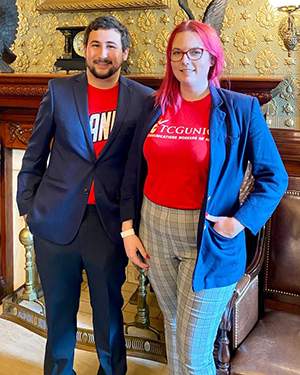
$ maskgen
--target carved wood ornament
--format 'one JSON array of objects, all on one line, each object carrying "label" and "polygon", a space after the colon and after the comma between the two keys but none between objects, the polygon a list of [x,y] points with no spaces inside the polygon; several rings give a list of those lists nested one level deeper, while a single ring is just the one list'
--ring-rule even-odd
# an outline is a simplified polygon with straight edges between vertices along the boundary
[{"label": "carved wood ornament", "polygon": [[24,146],[27,146],[30,136],[31,136],[33,127],[26,128],[21,126],[21,124],[14,123],[10,123],[8,124],[9,134],[9,138],[8,143],[14,144],[17,141],[21,142]]}]

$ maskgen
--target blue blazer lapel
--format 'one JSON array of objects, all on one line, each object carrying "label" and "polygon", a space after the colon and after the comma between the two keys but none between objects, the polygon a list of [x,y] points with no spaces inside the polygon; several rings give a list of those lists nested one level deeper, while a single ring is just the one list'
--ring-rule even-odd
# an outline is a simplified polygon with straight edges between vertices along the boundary
[{"label": "blue blazer lapel", "polygon": [[217,89],[213,86],[210,86],[210,90],[212,99],[212,106],[210,120],[210,168],[209,173],[208,190],[210,194],[212,192],[213,188],[217,183],[217,178],[222,175],[222,169],[226,160],[227,154],[227,128],[226,124],[228,113],[224,112],[222,108],[225,104]]},{"label": "blue blazer lapel", "polygon": [[75,77],[75,83],[73,86],[73,91],[77,110],[81,125],[83,129],[90,154],[92,160],[95,160],[95,155],[93,146],[92,137],[89,126],[88,106],[87,87],[87,80],[86,75],[87,74],[83,73]]},{"label": "blue blazer lapel", "polygon": [[210,138],[215,139],[217,139],[224,136],[225,135],[224,130],[226,130],[226,126],[225,121],[226,113],[220,108],[223,104],[223,100],[216,88],[214,86],[210,86],[210,91],[212,99],[212,106],[210,120]]}]

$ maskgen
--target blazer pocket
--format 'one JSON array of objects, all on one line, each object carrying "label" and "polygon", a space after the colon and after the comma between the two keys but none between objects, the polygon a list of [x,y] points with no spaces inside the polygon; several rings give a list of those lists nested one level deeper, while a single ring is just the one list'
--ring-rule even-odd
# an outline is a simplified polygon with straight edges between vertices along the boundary
[{"label": "blazer pocket", "polygon": [[43,179],[41,184],[45,185],[49,185],[64,191],[68,190],[64,182],[54,177],[50,176],[47,174],[46,174]]},{"label": "blazer pocket", "polygon": [[210,231],[210,235],[213,246],[220,250],[221,251],[232,252],[236,252],[236,249],[239,247],[243,237],[243,232],[245,231],[242,231],[234,237],[230,238],[222,235],[216,231],[213,227],[213,223],[209,223],[208,226],[208,230]]},{"label": "blazer pocket", "polygon": [[229,240],[229,241],[235,238],[237,236],[233,237],[228,237],[224,236],[215,230],[213,224],[211,225],[211,229],[214,234],[215,235],[221,239],[226,241]]}]

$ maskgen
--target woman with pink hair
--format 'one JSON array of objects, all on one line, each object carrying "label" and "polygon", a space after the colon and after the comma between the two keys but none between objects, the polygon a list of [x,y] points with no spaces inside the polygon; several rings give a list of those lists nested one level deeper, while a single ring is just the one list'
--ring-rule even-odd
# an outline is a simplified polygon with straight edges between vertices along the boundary
[{"label": "woman with pink hair", "polygon": [[[212,353],[217,330],[224,311],[238,281],[245,271],[246,259],[245,230],[249,231],[256,235],[277,206],[287,186],[287,175],[274,142],[261,113],[257,99],[220,88],[219,80],[224,64],[224,53],[219,37],[213,28],[198,21],[190,20],[182,23],[175,28],[168,41],[166,74],[154,99],[153,111],[149,117],[141,119],[141,125],[137,128],[124,177],[121,195],[122,236],[127,255],[134,264],[148,270],[149,278],[155,292],[164,317],[168,363],[171,375],[216,375],[216,370]],[[239,192],[248,161],[252,162],[252,172],[255,178],[254,188],[241,206],[239,199]]]}]

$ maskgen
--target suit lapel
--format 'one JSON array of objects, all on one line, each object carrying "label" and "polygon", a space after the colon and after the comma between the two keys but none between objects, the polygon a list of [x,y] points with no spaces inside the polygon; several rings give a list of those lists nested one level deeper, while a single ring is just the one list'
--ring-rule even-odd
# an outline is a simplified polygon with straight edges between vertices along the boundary
[{"label": "suit lapel", "polygon": [[86,74],[84,73],[75,77],[75,83],[73,86],[73,91],[77,110],[80,121],[81,126],[82,126],[85,137],[88,147],[89,152],[93,160],[95,160],[95,156],[93,144],[92,137],[89,126],[88,106],[87,87],[87,83]]},{"label": "suit lapel", "polygon": [[113,128],[103,149],[98,158],[101,159],[106,153],[109,148],[117,136],[123,124],[126,119],[127,114],[130,107],[132,108],[132,96],[130,90],[128,86],[125,78],[121,76],[119,82],[119,87],[118,100],[116,112],[116,116]]},{"label": "suit lapel", "polygon": [[141,140],[139,140],[139,144],[143,145],[146,137],[154,125],[158,120],[162,113],[160,107],[154,107],[151,112],[147,118],[145,122],[146,126],[145,126],[141,135]]}]

